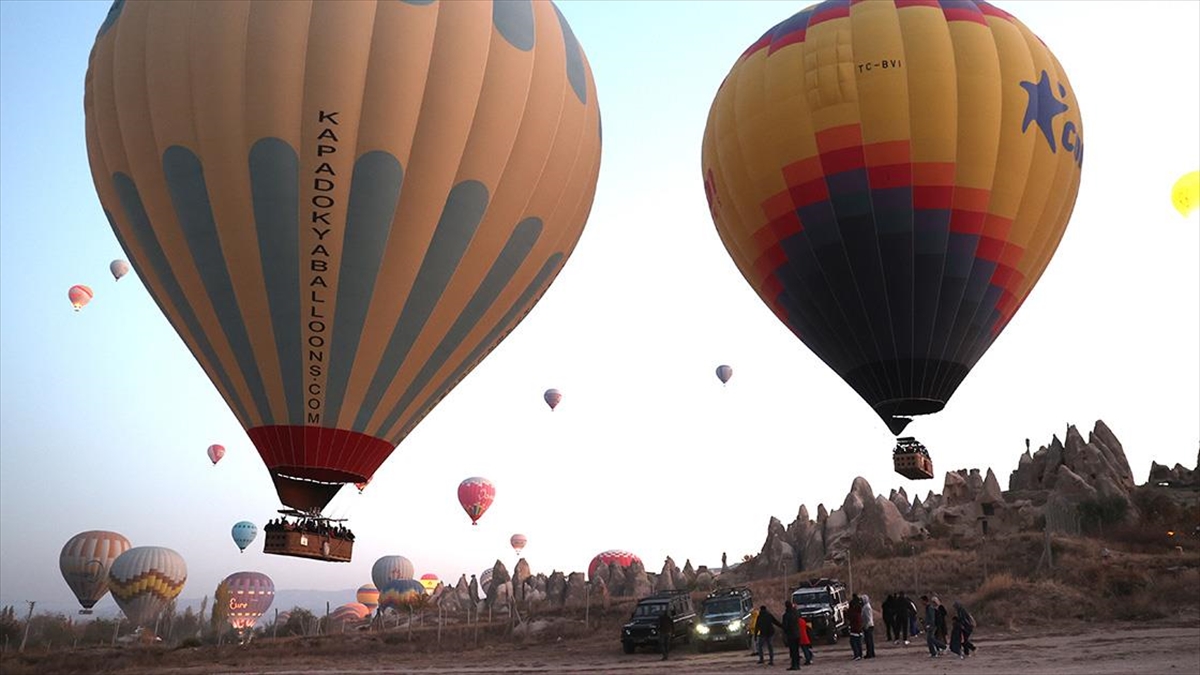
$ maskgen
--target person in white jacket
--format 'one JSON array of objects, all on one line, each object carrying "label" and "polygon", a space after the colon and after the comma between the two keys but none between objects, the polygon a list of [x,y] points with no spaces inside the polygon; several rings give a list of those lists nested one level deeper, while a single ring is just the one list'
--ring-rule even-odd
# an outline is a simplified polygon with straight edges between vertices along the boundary
[{"label": "person in white jacket", "polygon": [[873,609],[868,595],[864,593],[859,596],[862,602],[862,621],[865,650],[864,658],[874,658],[875,654],[874,639],[873,634],[874,626]]}]

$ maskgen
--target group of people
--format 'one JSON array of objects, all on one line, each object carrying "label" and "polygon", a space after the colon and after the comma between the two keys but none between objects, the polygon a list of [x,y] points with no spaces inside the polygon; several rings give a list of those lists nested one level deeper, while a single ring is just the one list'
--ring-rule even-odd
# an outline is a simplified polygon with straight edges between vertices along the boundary
[{"label": "group of people", "polygon": [[[888,595],[881,608],[889,643],[909,645],[909,638],[920,634],[923,626],[931,657],[941,656],[948,651],[964,659],[977,649],[970,639],[975,626],[974,616],[959,602],[953,602],[954,612],[947,627],[948,612],[936,596],[921,596],[924,612],[923,621],[914,602],[902,592]],[[774,664],[773,638],[777,627],[783,632],[783,640],[789,651],[791,670],[799,670],[801,651],[804,657],[803,665],[811,665],[813,658],[809,621],[798,612],[795,604],[787,600],[781,618],[776,618],[764,604],[751,613],[749,628],[755,646],[750,654],[758,656],[758,663]],[[846,618],[853,661],[875,658],[874,611],[869,594],[852,594]]]},{"label": "group of people", "polygon": [[354,541],[354,535],[352,531],[341,525],[331,526],[325,521],[313,519],[300,519],[295,522],[288,521],[284,516],[267,522],[264,527],[264,531],[283,531],[290,532],[295,531],[318,535],[325,535],[342,540]]}]

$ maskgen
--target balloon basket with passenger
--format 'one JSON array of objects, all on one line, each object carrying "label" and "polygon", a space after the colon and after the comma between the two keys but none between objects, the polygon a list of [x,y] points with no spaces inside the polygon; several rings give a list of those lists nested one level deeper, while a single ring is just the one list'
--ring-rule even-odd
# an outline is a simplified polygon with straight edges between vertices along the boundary
[{"label": "balloon basket with passenger", "polygon": [[[354,536],[350,530],[339,524],[345,520],[323,517],[317,512],[304,512],[291,509],[280,509],[279,513],[285,517],[270,521],[264,528],[265,536],[264,553],[334,562],[351,562]],[[290,521],[285,516],[292,516],[296,520]]]},{"label": "balloon basket with passenger", "polygon": [[914,480],[930,479],[934,477],[932,461],[925,446],[912,437],[897,438],[897,443],[893,450],[894,470],[901,475]]}]

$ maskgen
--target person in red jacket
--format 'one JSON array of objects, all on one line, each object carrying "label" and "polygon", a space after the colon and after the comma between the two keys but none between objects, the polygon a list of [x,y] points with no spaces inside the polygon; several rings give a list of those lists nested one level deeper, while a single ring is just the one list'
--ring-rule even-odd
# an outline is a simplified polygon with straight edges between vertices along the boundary
[{"label": "person in red jacket", "polygon": [[811,639],[809,632],[809,625],[805,618],[801,615],[799,618],[799,638],[800,646],[805,658],[804,665],[811,665],[812,661]]},{"label": "person in red jacket", "polygon": [[847,617],[849,628],[850,639],[854,662],[863,658],[863,648],[862,644],[863,636],[862,602],[858,595],[854,594],[850,602]]}]

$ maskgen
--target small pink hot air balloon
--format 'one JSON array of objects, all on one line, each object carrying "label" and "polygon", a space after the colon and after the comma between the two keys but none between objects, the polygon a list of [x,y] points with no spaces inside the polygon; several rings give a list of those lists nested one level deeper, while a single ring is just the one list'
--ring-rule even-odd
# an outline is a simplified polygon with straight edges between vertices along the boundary
[{"label": "small pink hot air balloon", "polygon": [[518,556],[521,554],[528,541],[526,536],[522,534],[514,534],[510,539],[510,544]]},{"label": "small pink hot air balloon", "polygon": [[552,388],[545,391],[543,398],[553,412],[562,399],[562,394],[556,389]]},{"label": "small pink hot air balloon", "polygon": [[90,302],[94,294],[91,288],[85,285],[74,285],[69,289],[68,296],[73,308],[77,312],[83,307]]},{"label": "small pink hot air balloon", "polygon": [[354,483],[355,486],[360,494],[362,493],[364,489],[368,486],[370,481],[369,480],[364,482],[358,482]]},{"label": "small pink hot air balloon", "polygon": [[471,519],[473,525],[477,525],[477,521],[483,515],[493,502],[495,495],[494,485],[487,479],[479,477],[473,477],[463,480],[458,488],[458,498],[462,506]]},{"label": "small pink hot air balloon", "polygon": [[111,261],[110,266],[110,271],[114,277],[114,280],[118,281],[130,271],[130,265],[127,261],[120,259]]},{"label": "small pink hot air balloon", "polygon": [[214,466],[221,460],[225,453],[225,449],[224,446],[217,444],[213,444],[208,447],[207,454],[209,458]]}]

